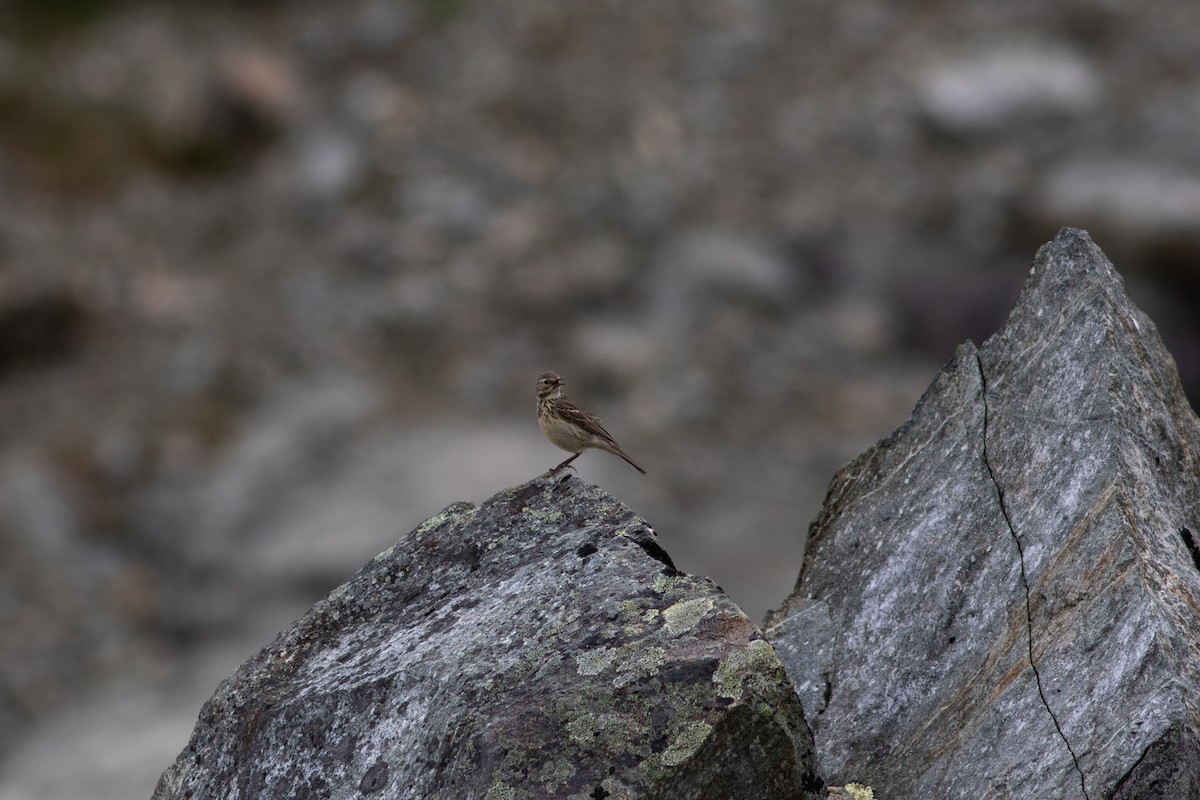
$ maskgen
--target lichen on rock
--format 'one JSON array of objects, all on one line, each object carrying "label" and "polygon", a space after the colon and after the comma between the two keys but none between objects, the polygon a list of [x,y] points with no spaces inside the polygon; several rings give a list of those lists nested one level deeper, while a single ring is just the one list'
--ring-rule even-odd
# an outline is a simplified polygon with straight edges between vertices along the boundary
[{"label": "lichen on rock", "polygon": [[811,737],[783,668],[757,629],[712,582],[676,571],[650,526],[610,496],[570,476],[560,480],[538,479],[496,495],[478,507],[459,503],[434,516],[376,558],[224,682],[202,711],[190,744],[160,780],[155,800],[191,797],[265,798],[305,796],[357,797],[369,783],[371,797],[388,798],[722,798],[745,800],[812,797],[821,788],[812,759]]}]

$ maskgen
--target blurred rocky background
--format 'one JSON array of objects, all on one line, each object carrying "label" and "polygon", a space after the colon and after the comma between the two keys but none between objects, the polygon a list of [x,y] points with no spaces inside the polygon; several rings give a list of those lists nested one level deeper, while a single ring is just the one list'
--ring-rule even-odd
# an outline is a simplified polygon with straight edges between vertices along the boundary
[{"label": "blurred rocky background", "polygon": [[987,338],[1005,318],[1037,247],[1065,224],[1089,229],[1165,336],[1196,402],[1200,386],[1200,6],[1190,0],[924,3],[703,0],[658,3],[442,0],[196,2],[3,0],[0,24],[0,796],[13,799],[147,797],[220,679],[377,552],[452,500],[480,501],[561,461],[533,422],[533,378],[555,368],[649,473],[645,478],[603,452],[583,455],[577,469],[651,520],[680,568],[713,577],[754,618],[783,601],[798,574],[805,532],[837,467],[898,426],[958,341]]}]

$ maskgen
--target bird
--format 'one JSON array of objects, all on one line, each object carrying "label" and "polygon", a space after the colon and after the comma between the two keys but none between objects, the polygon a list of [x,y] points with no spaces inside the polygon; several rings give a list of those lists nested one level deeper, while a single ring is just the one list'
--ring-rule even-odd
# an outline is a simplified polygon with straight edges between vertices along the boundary
[{"label": "bird", "polygon": [[574,454],[569,458],[547,472],[551,476],[571,464],[586,449],[595,447],[620,457],[642,474],[647,472],[630,458],[602,425],[600,420],[563,395],[561,387],[565,384],[557,373],[550,371],[542,374],[536,381],[537,413],[539,427],[550,442],[561,449]]}]

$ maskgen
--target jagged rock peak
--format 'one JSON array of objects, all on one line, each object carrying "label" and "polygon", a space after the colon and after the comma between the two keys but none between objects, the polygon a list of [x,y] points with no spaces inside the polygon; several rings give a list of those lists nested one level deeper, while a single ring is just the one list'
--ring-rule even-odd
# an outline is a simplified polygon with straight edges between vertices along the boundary
[{"label": "jagged rock peak", "polygon": [[1200,424],[1184,397],[1174,365],[1150,320],[1131,303],[1116,271],[1084,231],[1065,229],[1040,251],[1008,324],[980,348],[966,342],[939,374],[905,426],[839,471],[813,528],[797,588],[769,622],[768,633],[795,681],[815,736],[820,767],[831,784],[860,780],[892,798],[1064,797],[1200,797],[1200,560]]}]

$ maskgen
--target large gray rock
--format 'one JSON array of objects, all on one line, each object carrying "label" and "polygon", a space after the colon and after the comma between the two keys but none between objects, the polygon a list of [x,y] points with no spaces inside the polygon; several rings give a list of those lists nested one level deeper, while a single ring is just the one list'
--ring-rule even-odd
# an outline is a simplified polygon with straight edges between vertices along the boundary
[{"label": "large gray rock", "polygon": [[819,792],[809,731],[782,666],[758,630],[713,583],[677,572],[647,524],[609,496],[571,476],[560,480],[539,479],[498,494],[479,507],[455,503],[376,558],[224,682],[202,710],[190,743],[160,780],[154,798],[469,798],[483,800],[550,797],[597,800],[623,798],[803,798]]},{"label": "large gray rock", "polygon": [[979,349],[965,343],[931,386],[904,427],[838,472],[812,531],[797,589],[769,622],[768,633],[798,686],[815,736],[820,767],[831,784],[854,780],[872,785],[886,798],[1177,798],[1200,797],[1200,427],[1182,392],[1174,366],[1149,319],[1132,305],[1115,270],[1084,231],[1065,229],[1039,253],[1023,293],[1005,328]]}]

